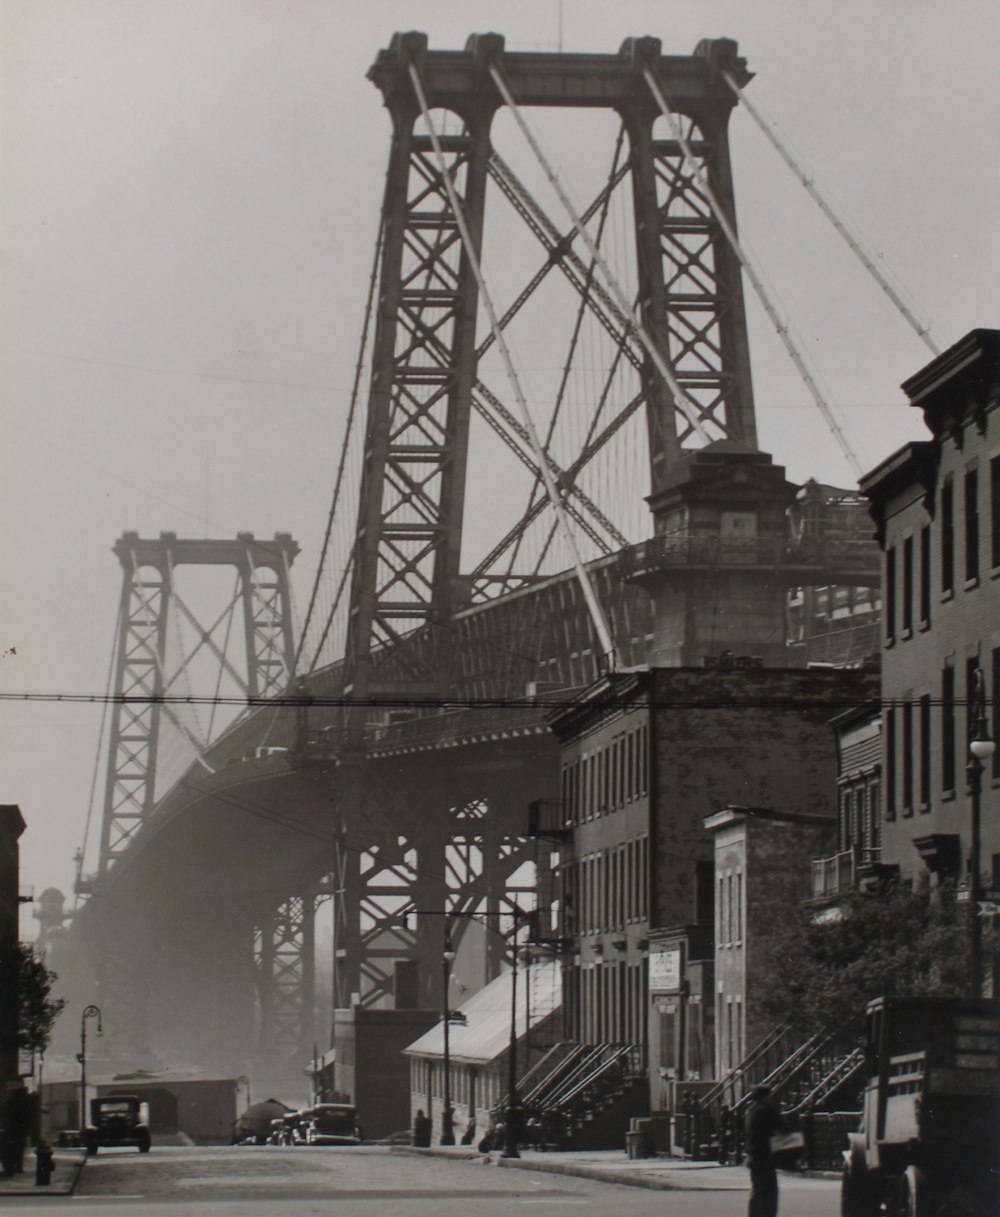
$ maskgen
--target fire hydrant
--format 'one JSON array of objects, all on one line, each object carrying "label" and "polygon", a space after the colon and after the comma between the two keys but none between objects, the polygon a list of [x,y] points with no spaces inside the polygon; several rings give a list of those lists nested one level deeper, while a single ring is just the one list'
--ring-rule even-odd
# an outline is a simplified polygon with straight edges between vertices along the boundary
[{"label": "fire hydrant", "polygon": [[54,1157],[52,1148],[42,1139],[35,1150],[36,1164],[36,1177],[35,1182],[36,1186],[42,1186],[49,1185],[54,1168]]}]

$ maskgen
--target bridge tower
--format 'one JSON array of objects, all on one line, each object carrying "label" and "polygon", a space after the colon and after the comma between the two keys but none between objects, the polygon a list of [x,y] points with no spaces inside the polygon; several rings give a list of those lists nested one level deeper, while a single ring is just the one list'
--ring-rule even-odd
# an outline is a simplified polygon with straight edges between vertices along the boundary
[{"label": "bridge tower", "polygon": [[[252,533],[239,533],[234,540],[184,539],[169,531],[152,540],[126,531],[113,547],[123,570],[113,689],[115,699],[108,744],[108,761],[97,879],[78,879],[78,891],[86,894],[98,887],[139,834],[167,783],[161,756],[165,727],[182,740],[185,761],[201,755],[212,741],[216,715],[205,726],[194,716],[184,714],[183,699],[197,664],[206,659],[236,699],[267,699],[285,691],[292,679],[294,655],[289,570],[300,549],[289,533],[279,533],[271,540],[257,540]],[[114,925],[122,912],[101,908],[101,916],[111,919],[97,936],[96,978],[109,1040],[119,1054],[144,1047],[146,1037],[143,972],[148,965],[140,925]],[[177,569],[195,566],[235,571],[235,588],[226,599],[213,579],[210,612],[187,592]],[[270,1006],[281,1004],[280,986],[274,981],[268,937],[274,928],[266,916],[257,931],[260,1000],[267,1020]],[[242,622],[242,657],[232,659],[228,647],[236,617]],[[187,628],[190,646],[174,646],[182,621]],[[247,927],[247,968],[252,967],[253,934]],[[151,914],[140,903],[131,917],[136,924]],[[212,688],[196,690],[211,697]]]},{"label": "bridge tower", "polygon": [[[676,138],[664,138],[661,110],[643,75],[651,70],[681,117],[702,173],[731,218],[735,204],[726,124],[736,99],[721,71],[744,85],[751,77],[732,40],[702,41],[691,56],[663,56],[657,38],[629,38],[617,54],[509,53],[500,34],[472,35],[463,51],[434,51],[421,33],[396,34],[369,71],[391,117],[392,137],[381,220],[381,264],[344,675],[348,701],[337,786],[340,801],[335,920],[337,948],[336,1005],[391,1003],[393,974],[379,953],[395,958],[432,959],[440,943],[400,929],[400,909],[470,908],[480,896],[495,909],[502,904],[505,884],[530,855],[523,838],[527,799],[489,808],[492,866],[457,892],[447,884],[449,842],[460,834],[461,802],[433,772],[425,789],[400,792],[374,788],[365,759],[374,703],[401,706],[441,698],[455,687],[456,646],[448,622],[474,596],[512,589],[510,580],[481,564],[471,579],[460,571],[470,421],[477,411],[517,453],[527,452],[527,432],[478,379],[478,360],[490,337],[477,332],[480,295],[473,259],[482,249],[488,185],[502,193],[542,244],[548,265],[565,275],[638,375],[649,440],[650,482],[654,495],[666,495],[691,447],[721,440],[753,453],[756,433],[740,266]],[[506,102],[493,73],[499,71],[520,107],[553,107],[581,112],[611,111],[620,117],[628,153],[609,190],[630,178],[638,320],[595,284],[573,232],[558,230],[491,145],[491,126]],[[577,467],[560,469],[547,457],[568,506],[598,540],[607,521],[581,488]],[[474,249],[467,248],[442,174],[453,184]],[[429,114],[449,119],[435,147]],[[625,541],[611,529],[603,552],[617,551]],[[387,899],[384,875],[391,868],[398,881]],[[637,340],[643,328],[661,358]]]}]

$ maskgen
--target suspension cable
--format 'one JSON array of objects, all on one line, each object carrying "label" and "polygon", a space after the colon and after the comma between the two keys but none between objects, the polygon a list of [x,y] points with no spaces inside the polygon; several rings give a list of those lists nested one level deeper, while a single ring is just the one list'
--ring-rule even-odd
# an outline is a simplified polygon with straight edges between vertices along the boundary
[{"label": "suspension cable", "polygon": [[119,631],[124,628],[123,606],[120,599],[105,685],[106,692],[103,699],[98,738],[82,841],[79,848],[74,910],[79,908],[81,896],[80,887],[92,823],[98,777],[102,758],[108,707],[112,702],[112,693],[115,663],[117,658],[119,639]]},{"label": "suspension cable", "polygon": [[[379,260],[384,237],[384,225],[380,223],[369,281],[363,326],[352,386],[350,401],[331,505],[321,546],[319,561],[305,618],[294,654],[290,679],[295,677],[311,623],[328,554],[328,549],[338,507],[347,458],[349,443],[355,417],[372,313],[372,307],[378,275]],[[310,666],[310,673],[318,662],[320,644]],[[335,614],[339,599],[339,592],[329,616]],[[324,640],[329,629],[328,621],[322,636]]]},{"label": "suspension cable", "polygon": [[432,120],[426,96],[416,66],[410,62],[409,74],[427,126],[440,173],[483,304],[530,442],[540,469],[548,498],[559,521],[573,557],[573,566],[600,642],[609,666],[614,666],[614,645],[605,616],[583,564],[582,557],[538,435],[487,287],[475,245],[446,164],[440,140]]},{"label": "suspension cable", "polygon": [[836,230],[932,353],[938,356],[942,349],[932,336],[929,324],[922,323],[900,293],[889,281],[859,238],[836,213],[815,184],[812,176],[804,170],[778,136],[773,123],[768,121],[724,69],[721,74],[724,80],[746,109],[795,176],[817,204]]},{"label": "suspension cable", "polygon": [[618,307],[625,316],[671,392],[675,407],[681,411],[694,431],[704,443],[709,443],[711,438],[703,426],[697,406],[687,395],[675,377],[665,356],[637,313],[631,306],[627,297],[594,241],[522,116],[506,80],[495,64],[490,65],[490,74],[536,158],[556,192],[576,231],[586,245],[591,256],[600,268],[616,300]]},{"label": "suspension cable", "polygon": [[783,320],[741,244],[729,218],[710,185],[702,167],[693,155],[690,145],[683,133],[678,117],[667,101],[654,73],[647,66],[642,73],[656,101],[671,127],[682,152],[684,163],[698,184],[724,234],[755,290],[760,301],[819,410],[822,414],[856,477],[861,478],[863,469],[834,415],[820,390],[804,356],[790,335],[788,322]]}]

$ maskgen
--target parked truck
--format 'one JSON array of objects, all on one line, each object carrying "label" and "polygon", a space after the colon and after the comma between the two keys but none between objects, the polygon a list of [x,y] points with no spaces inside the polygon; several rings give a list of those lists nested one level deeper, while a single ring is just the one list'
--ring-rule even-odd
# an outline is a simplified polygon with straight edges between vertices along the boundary
[{"label": "parked truck", "polygon": [[879,998],[868,1005],[865,1062],[866,1081],[860,1130],[849,1135],[842,1182],[842,1217],[940,1217],[994,1217],[1000,1213],[1000,1005],[992,1000]]}]

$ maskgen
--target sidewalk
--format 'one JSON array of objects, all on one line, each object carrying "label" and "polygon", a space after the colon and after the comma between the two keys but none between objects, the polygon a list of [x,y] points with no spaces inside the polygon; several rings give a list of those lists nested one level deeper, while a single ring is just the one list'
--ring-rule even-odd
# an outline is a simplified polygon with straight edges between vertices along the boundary
[{"label": "sidewalk", "polygon": [[72,1194],[86,1158],[85,1151],[78,1149],[55,1149],[54,1154],[54,1168],[49,1185],[35,1186],[35,1160],[33,1152],[29,1149],[25,1154],[24,1171],[9,1178],[0,1177],[0,1198],[10,1195],[26,1196],[67,1195]]},{"label": "sidewalk", "polygon": [[[749,1191],[749,1174],[744,1166],[724,1166],[710,1162],[696,1162],[666,1157],[630,1160],[624,1150],[567,1151],[546,1152],[525,1148],[518,1159],[503,1158],[497,1150],[484,1155],[467,1147],[445,1147],[417,1148],[409,1146],[395,1146],[392,1151],[484,1161],[501,1167],[534,1170],[601,1180],[605,1182],[663,1190],[708,1191]],[[828,1189],[839,1185],[830,1179],[792,1173],[783,1175],[783,1180],[796,1186],[814,1186]]]}]

